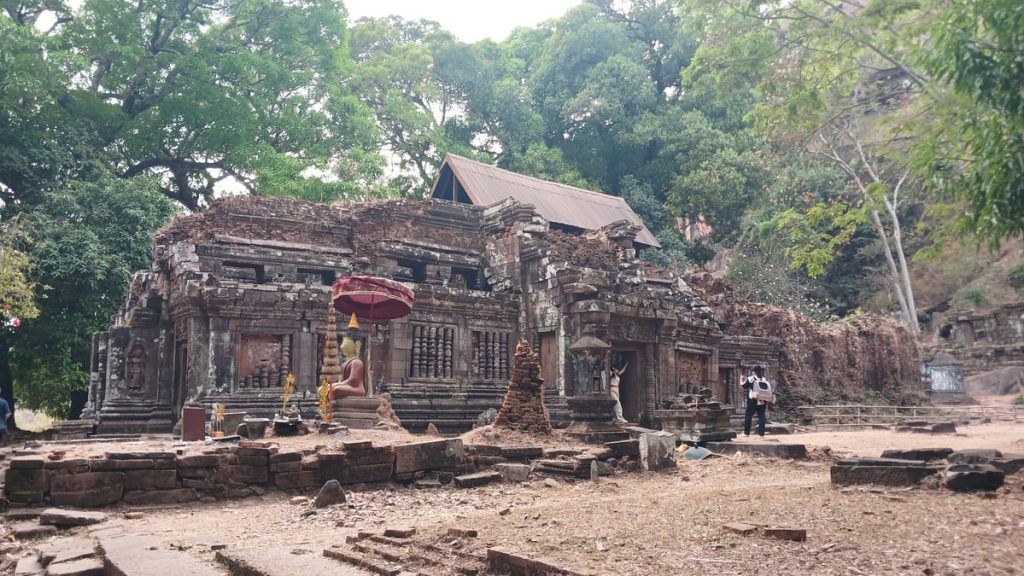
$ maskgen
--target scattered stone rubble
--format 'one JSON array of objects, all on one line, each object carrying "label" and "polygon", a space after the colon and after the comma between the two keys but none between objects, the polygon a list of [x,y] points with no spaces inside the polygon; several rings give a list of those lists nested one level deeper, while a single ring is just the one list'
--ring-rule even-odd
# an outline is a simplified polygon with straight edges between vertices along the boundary
[{"label": "scattered stone rubble", "polygon": [[955,491],[996,490],[1002,486],[1007,475],[1014,474],[1024,469],[1024,455],[1005,455],[996,450],[970,450],[954,451],[948,448],[885,450],[880,458],[848,458],[833,463],[830,470],[831,481],[834,486],[869,484],[896,486],[913,486],[934,477],[940,485]]}]

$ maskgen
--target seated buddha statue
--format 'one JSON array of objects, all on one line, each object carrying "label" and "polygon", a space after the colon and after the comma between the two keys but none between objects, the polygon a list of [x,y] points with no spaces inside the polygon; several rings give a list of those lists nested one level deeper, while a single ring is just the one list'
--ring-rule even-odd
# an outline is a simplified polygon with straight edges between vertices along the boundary
[{"label": "seated buddha statue", "polygon": [[335,382],[331,385],[331,398],[335,399],[350,396],[366,396],[366,390],[364,384],[364,363],[359,357],[359,342],[349,337],[344,337],[340,348],[345,360],[342,365],[342,373],[339,381]]}]

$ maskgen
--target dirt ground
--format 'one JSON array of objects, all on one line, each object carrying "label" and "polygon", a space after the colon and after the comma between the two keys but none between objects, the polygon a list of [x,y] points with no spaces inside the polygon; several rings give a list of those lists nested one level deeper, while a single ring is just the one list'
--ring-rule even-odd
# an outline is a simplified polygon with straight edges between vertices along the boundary
[{"label": "dirt ground", "polygon": [[[480,531],[472,550],[499,545],[577,569],[618,575],[747,574],[868,575],[995,575],[1024,573],[1024,473],[1016,475],[995,494],[959,494],[932,487],[893,489],[867,487],[831,488],[825,446],[834,454],[879,455],[884,448],[913,447],[996,448],[1008,453],[1024,453],[1023,422],[964,427],[959,434],[935,436],[880,431],[823,431],[776,437],[778,441],[806,443],[817,459],[802,462],[731,455],[697,462],[682,461],[672,473],[621,473],[595,483],[587,481],[546,486],[542,480],[461,490],[450,487],[428,490],[392,485],[352,490],[346,503],[319,510],[290,501],[296,495],[270,491],[256,498],[144,511],[143,518],[128,520],[115,513],[109,524],[123,525],[129,532],[154,535],[204,558],[210,558],[209,544],[220,543],[232,547],[292,546],[315,554],[361,530],[414,525],[422,537],[441,536],[450,526]],[[737,535],[722,528],[735,521],[807,529],[807,542],[771,540],[759,535]]]}]

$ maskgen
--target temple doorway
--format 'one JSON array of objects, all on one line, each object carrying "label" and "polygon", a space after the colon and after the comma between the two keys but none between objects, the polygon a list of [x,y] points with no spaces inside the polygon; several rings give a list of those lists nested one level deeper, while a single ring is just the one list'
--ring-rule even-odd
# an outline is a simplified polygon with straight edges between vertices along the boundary
[{"label": "temple doorway", "polygon": [[620,378],[620,401],[622,405],[624,419],[635,424],[641,420],[643,407],[642,396],[643,387],[642,378],[642,372],[636,351],[615,351],[612,355],[612,365],[616,367],[626,365],[626,370]]}]

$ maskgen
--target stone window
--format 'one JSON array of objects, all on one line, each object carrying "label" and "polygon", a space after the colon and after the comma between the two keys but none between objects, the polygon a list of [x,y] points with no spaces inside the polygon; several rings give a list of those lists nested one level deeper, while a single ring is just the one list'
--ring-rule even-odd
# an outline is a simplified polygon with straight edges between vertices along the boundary
[{"label": "stone window", "polygon": [[422,283],[426,282],[427,277],[426,264],[421,262],[405,259],[397,259],[397,269],[394,274],[394,280]]},{"label": "stone window", "polygon": [[303,283],[309,286],[319,285],[326,286],[330,286],[334,283],[335,277],[335,273],[329,270],[307,269],[299,268],[296,275],[298,283]]},{"label": "stone window", "polygon": [[503,381],[509,379],[509,367],[510,345],[512,337],[510,332],[496,331],[481,331],[473,330],[472,335],[472,376],[477,379],[488,380],[499,380]]},{"label": "stone window", "polygon": [[223,264],[223,272],[225,277],[246,281],[253,283],[263,283],[265,278],[264,273],[264,267],[258,264],[235,262],[225,261]]},{"label": "stone window", "polygon": [[450,285],[455,288],[462,288],[472,290],[478,290],[482,289],[478,281],[478,270],[467,268],[456,268],[452,269]]},{"label": "stone window", "polygon": [[411,378],[424,379],[452,379],[454,350],[455,326],[416,325],[412,324],[412,348],[409,374]]}]

